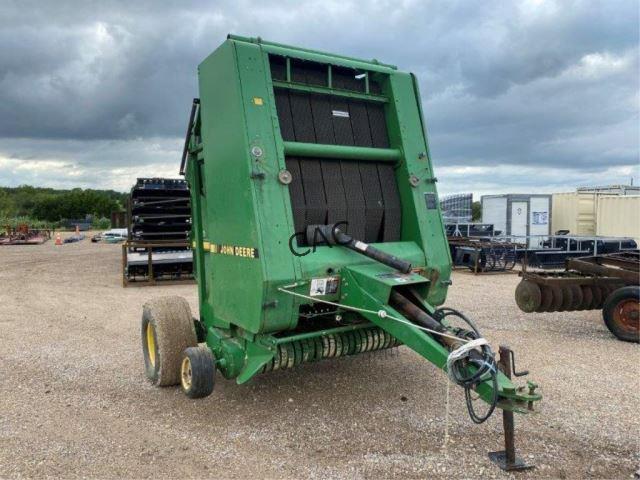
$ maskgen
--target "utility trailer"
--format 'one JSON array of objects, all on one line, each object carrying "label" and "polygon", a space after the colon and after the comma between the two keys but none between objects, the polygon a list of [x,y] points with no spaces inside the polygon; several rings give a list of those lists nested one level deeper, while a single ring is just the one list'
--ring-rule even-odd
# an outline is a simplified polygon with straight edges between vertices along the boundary
[{"label": "utility trailer", "polygon": [[568,259],[601,254],[606,254],[637,250],[638,246],[634,239],[626,237],[579,236],[565,233],[548,236],[538,236],[529,238],[530,243],[535,238],[540,245],[536,247],[518,249],[518,260],[532,267],[547,269],[563,268]]},{"label": "utility trailer", "polygon": [[639,343],[640,336],[640,253],[634,251],[567,259],[565,272],[555,272],[525,271],[521,273],[522,279],[516,289],[515,296],[516,302],[521,310],[527,313],[602,309],[603,317],[606,327],[620,340]]},{"label": "utility trailer", "polygon": [[[513,444],[513,413],[529,413],[541,397],[532,382],[520,387],[511,382],[513,351],[502,347],[499,361],[473,322],[461,313],[443,306],[450,283],[451,260],[441,216],[416,77],[390,65],[277,44],[254,38],[231,36],[198,66],[200,98],[194,100],[189,120],[181,169],[189,182],[193,224],[194,260],[199,296],[199,317],[193,320],[187,301],[178,297],[160,299],[144,305],[141,331],[146,375],[157,386],[180,384],[187,397],[198,398],[211,394],[216,372],[242,385],[258,374],[291,368],[299,364],[405,345],[447,373],[451,380],[464,389],[469,413],[474,422],[484,422],[497,407],[504,412],[506,450],[493,456],[504,469],[528,467],[516,459]],[[480,413],[472,395],[477,395],[489,406]]]}]

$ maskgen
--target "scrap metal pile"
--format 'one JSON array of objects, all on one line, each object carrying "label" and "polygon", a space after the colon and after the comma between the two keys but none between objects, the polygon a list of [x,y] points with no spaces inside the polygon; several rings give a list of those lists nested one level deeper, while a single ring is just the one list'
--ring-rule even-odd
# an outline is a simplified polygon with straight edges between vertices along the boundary
[{"label": "scrap metal pile", "polygon": [[611,332],[621,340],[637,342],[640,330],[640,323],[638,303],[640,296],[640,254],[635,251],[568,259],[565,272],[554,272],[526,271],[521,273],[522,279],[516,289],[515,298],[520,309],[525,312],[553,312],[602,309],[605,323]]},{"label": "scrap metal pile", "polygon": [[51,238],[51,232],[47,229],[32,229],[26,224],[21,224],[16,227],[6,226],[4,232],[0,234],[0,245],[36,245],[43,244]]},{"label": "scrap metal pile", "polygon": [[193,262],[189,239],[191,228],[191,211],[189,190],[185,180],[181,179],[151,178],[139,178],[131,190],[128,208],[128,240],[124,245],[123,261],[125,285],[132,282],[148,282],[193,279]]}]

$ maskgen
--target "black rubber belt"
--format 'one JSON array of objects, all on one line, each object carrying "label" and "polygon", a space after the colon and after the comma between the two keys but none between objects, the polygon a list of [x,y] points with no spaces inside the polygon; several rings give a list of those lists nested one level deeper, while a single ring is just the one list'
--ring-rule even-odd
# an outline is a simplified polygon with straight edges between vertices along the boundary
[{"label": "black rubber belt", "polygon": [[332,122],[332,108],[330,99],[325,96],[314,95],[310,97],[310,102],[312,111],[313,123],[317,142],[323,144],[335,144],[335,137]]},{"label": "black rubber belt", "polygon": [[[349,116],[349,107],[348,102],[334,97],[331,101],[331,106],[332,110],[331,115],[336,144],[343,145],[354,145],[353,133],[351,123]],[[348,116],[340,116],[343,111]]]},{"label": "black rubber belt", "polygon": [[364,239],[365,235],[365,202],[358,162],[352,161],[340,161],[341,167],[342,178],[346,200],[348,229],[346,229],[347,233],[358,239]]},{"label": "black rubber belt", "polygon": [[332,224],[347,221],[347,205],[345,196],[345,192],[343,184],[340,161],[332,160],[322,160],[320,163],[322,169],[322,173],[327,206],[327,224]]},{"label": "black rubber belt", "polygon": [[378,242],[381,238],[380,232],[382,225],[382,221],[384,210],[384,206],[377,167],[375,163],[366,161],[358,162],[362,183],[362,187],[365,194],[365,232],[364,241],[367,243],[373,243]]},{"label": "black rubber belt", "polygon": [[289,96],[294,130],[295,134],[295,140],[299,142],[316,143],[316,138],[313,124],[313,120],[310,102],[308,95],[294,92],[290,92]]},{"label": "black rubber belt", "polygon": [[306,215],[305,221],[305,225],[326,224],[327,212],[327,206],[321,168],[319,159],[301,158],[299,159],[304,191]]},{"label": "black rubber belt", "polygon": [[[307,225],[332,223],[348,221],[346,232],[367,242],[396,241],[400,239],[401,219],[401,205],[393,166],[382,163],[300,158],[286,158],[286,165],[293,178],[289,187],[296,231],[303,231]],[[382,106],[356,100],[348,101],[333,97],[292,92],[276,89],[276,104],[282,136],[285,141],[292,141],[327,144],[352,145],[381,148],[389,147],[384,111]],[[321,71],[301,66],[294,62],[292,66],[293,81],[310,84],[323,84],[325,76]],[[333,80],[336,88],[358,88],[359,82],[339,71]],[[283,65],[272,65],[272,74],[276,79],[284,75]],[[346,112],[345,116],[333,112]]]},{"label": "black rubber belt", "polygon": [[286,90],[276,89],[275,94],[276,105],[279,121],[281,133],[284,141],[295,141],[295,135],[293,125],[293,120],[291,112],[289,94]]},{"label": "black rubber belt", "polygon": [[378,163],[377,166],[384,206],[383,229],[383,233],[382,242],[399,241],[401,232],[401,203],[393,166],[385,163]]},{"label": "black rubber belt", "polygon": [[371,135],[373,143],[373,147],[380,148],[389,148],[389,142],[385,118],[383,107],[381,105],[371,104],[367,104],[367,111],[369,119],[369,123],[371,131]]},{"label": "black rubber belt", "polygon": [[349,101],[349,110],[354,142],[355,146],[361,146],[370,147],[373,145],[371,135],[371,131],[368,118],[366,104],[359,102]]},{"label": "black rubber belt", "polygon": [[302,180],[302,175],[300,169],[299,160],[295,157],[286,157],[285,161],[287,168],[291,174],[292,180],[289,186],[289,190],[295,229],[295,233],[303,233],[297,237],[299,247],[302,246],[306,237],[304,234],[306,227],[306,212],[304,190]]}]

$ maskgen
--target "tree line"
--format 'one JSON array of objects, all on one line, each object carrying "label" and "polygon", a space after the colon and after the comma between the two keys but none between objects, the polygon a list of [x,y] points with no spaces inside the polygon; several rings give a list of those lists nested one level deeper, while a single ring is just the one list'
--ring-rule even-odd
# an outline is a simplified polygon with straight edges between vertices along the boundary
[{"label": "tree line", "polygon": [[9,218],[23,217],[39,221],[54,222],[69,219],[80,219],[90,215],[99,218],[108,218],[112,211],[122,210],[126,204],[127,194],[109,190],[80,189],[62,190],[24,185],[17,187],[0,187],[0,218]]}]

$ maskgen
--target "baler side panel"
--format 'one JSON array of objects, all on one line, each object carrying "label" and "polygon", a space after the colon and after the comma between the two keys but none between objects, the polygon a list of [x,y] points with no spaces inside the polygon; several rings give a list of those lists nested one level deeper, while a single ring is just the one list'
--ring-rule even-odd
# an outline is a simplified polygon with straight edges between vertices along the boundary
[{"label": "baler side panel", "polygon": [[[235,43],[235,47],[238,63],[249,151],[253,151],[250,159],[251,165],[251,191],[254,201],[264,279],[261,305],[265,305],[259,327],[253,326],[250,331],[267,333],[296,327],[298,318],[297,309],[293,307],[294,300],[290,298],[273,303],[278,296],[275,286],[296,278],[295,258],[288,249],[288,238],[294,230],[293,220],[289,206],[287,186],[278,181],[278,172],[284,168],[282,143],[279,131],[274,131],[275,102],[273,98],[267,56],[257,44]],[[259,149],[259,155],[254,154]]]},{"label": "baler side panel", "polygon": [[[432,282],[427,300],[433,305],[443,304],[446,298],[447,284],[451,271],[451,259],[441,216],[431,161],[428,155],[426,135],[422,128],[422,121],[418,105],[421,100],[415,91],[411,75],[397,72],[389,77],[389,82],[385,84],[386,94],[393,100],[388,104],[387,119],[390,138],[392,146],[402,149],[404,160],[396,170],[402,206],[402,218],[411,220],[402,222],[402,239],[406,241],[413,240],[421,246],[426,256],[427,276]],[[420,181],[415,187],[410,184],[409,179],[414,176]]]},{"label": "baler side panel", "polygon": [[[212,317],[204,319],[207,326],[227,327],[231,323],[253,332],[258,331],[262,313],[262,279],[264,275],[260,253],[259,236],[250,175],[251,162],[246,131],[246,119],[244,113],[237,61],[232,42],[226,42],[199,66],[199,74],[201,129],[203,144],[206,202],[203,206],[203,233],[208,235],[202,240],[205,245],[209,242],[209,251],[205,253],[205,272],[198,272],[198,281],[207,283],[207,299],[200,299],[201,308],[207,304],[216,306]],[[245,255],[254,248],[255,257]]]}]

